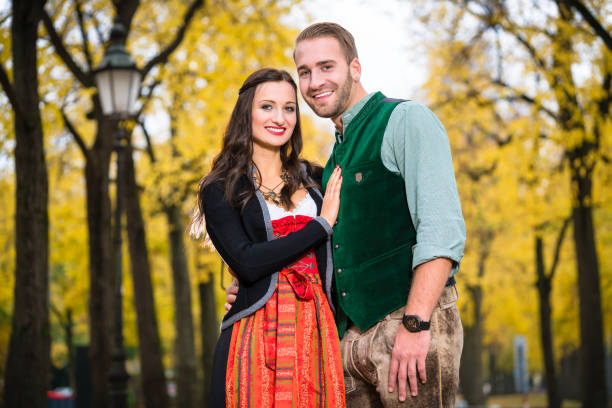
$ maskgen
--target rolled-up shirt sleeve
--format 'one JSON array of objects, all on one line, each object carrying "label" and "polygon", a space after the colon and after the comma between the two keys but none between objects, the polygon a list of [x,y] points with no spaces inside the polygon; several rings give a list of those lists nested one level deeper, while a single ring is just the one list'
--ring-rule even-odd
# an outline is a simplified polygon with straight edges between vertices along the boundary
[{"label": "rolled-up shirt sleeve", "polygon": [[416,243],[413,248],[413,269],[421,264],[440,257],[448,258],[454,261],[450,276],[457,272],[463,255],[466,233],[453,168],[449,141],[443,126],[431,110],[418,102],[408,101],[400,104],[393,111],[384,134],[381,155],[383,163],[387,169],[403,177],[409,211],[416,230]]}]

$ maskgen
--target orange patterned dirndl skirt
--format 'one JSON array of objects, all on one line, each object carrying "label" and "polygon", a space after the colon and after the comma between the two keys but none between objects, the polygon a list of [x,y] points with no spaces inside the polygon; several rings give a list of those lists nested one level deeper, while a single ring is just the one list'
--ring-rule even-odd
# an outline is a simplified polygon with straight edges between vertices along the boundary
[{"label": "orange patterned dirndl skirt", "polygon": [[[313,407],[345,407],[345,402],[343,374],[338,336],[332,312],[324,292],[318,272],[315,255],[312,250],[280,272],[276,290],[264,307],[234,323],[232,333],[226,373],[226,407],[254,408]],[[272,221],[274,237],[278,238],[300,229],[313,218],[307,216],[295,215]]]}]

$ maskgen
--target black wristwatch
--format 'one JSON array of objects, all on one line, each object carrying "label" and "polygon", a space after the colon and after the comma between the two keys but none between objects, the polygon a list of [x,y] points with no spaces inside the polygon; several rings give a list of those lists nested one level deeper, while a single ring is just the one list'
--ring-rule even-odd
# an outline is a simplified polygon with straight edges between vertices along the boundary
[{"label": "black wristwatch", "polygon": [[409,331],[414,333],[430,329],[430,321],[423,321],[419,316],[415,315],[404,315],[402,322],[405,328]]}]

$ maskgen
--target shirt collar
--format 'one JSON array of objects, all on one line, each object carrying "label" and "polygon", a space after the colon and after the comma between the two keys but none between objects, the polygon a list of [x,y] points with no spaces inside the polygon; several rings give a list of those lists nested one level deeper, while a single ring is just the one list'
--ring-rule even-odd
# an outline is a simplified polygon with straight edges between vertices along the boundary
[{"label": "shirt collar", "polygon": [[[374,92],[367,95],[360,100],[354,105],[342,114],[341,118],[343,126],[343,130],[346,130],[351,121],[356,117],[359,112],[376,92]],[[338,143],[342,143],[344,141],[344,137],[343,132],[341,132],[336,129],[335,134],[336,139]]]}]

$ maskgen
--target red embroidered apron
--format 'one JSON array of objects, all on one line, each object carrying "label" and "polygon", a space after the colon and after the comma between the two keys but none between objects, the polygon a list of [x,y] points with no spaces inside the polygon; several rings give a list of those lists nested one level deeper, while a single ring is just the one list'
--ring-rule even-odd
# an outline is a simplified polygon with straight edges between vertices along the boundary
[{"label": "red embroidered apron", "polygon": [[[278,408],[287,407],[345,407],[343,375],[338,336],[333,316],[321,284],[314,253],[312,249],[297,261],[280,271],[276,290],[267,303],[253,314],[234,323],[226,373],[226,407],[274,407]],[[274,237],[278,238],[300,229],[313,218],[296,214],[272,221]]]}]

